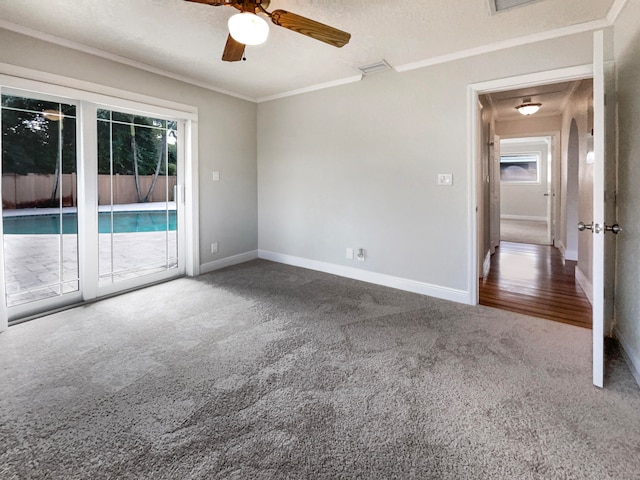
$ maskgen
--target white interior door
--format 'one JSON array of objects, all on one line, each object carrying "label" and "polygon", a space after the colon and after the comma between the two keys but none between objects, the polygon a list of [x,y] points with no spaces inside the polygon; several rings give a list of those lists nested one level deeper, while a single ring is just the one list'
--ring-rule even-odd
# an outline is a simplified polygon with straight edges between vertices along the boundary
[{"label": "white interior door", "polygon": [[613,101],[608,108],[604,100],[615,97],[615,81],[613,63],[604,63],[604,35],[602,31],[594,32],[594,66],[593,147],[594,156],[593,175],[593,223],[592,227],[593,239],[593,384],[599,387],[604,386],[604,336],[610,328],[607,324],[613,317],[613,287],[615,272],[614,264],[616,244],[615,237],[621,230],[615,222],[615,192],[616,188],[615,167],[615,156],[610,153],[615,152],[615,111]]},{"label": "white interior door", "polygon": [[593,180],[593,301],[593,384],[599,387],[603,387],[604,371],[604,233],[601,229],[604,224],[604,191],[605,155],[604,72],[604,56],[603,31],[594,32],[594,57],[593,61],[594,69],[593,89],[594,101],[594,157]]}]

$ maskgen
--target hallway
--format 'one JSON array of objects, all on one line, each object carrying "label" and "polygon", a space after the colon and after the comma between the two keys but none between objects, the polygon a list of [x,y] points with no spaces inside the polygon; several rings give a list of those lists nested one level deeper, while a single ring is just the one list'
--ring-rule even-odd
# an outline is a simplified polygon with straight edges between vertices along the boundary
[{"label": "hallway", "polygon": [[559,250],[550,246],[503,242],[491,258],[491,268],[488,276],[480,280],[479,296],[481,305],[493,307],[570,324],[586,328],[591,328],[592,309],[589,301],[580,286],[576,283],[574,274],[576,262],[564,260]]}]

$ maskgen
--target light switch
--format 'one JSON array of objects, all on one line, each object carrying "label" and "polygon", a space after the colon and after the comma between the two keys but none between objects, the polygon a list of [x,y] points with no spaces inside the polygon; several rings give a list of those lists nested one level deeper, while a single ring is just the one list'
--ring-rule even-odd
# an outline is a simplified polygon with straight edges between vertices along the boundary
[{"label": "light switch", "polygon": [[213,179],[213,181],[220,181],[220,172],[218,171],[213,171],[212,177]]},{"label": "light switch", "polygon": [[453,178],[452,174],[444,174],[440,173],[442,174],[438,174],[438,185],[445,186],[452,186],[453,182]]}]

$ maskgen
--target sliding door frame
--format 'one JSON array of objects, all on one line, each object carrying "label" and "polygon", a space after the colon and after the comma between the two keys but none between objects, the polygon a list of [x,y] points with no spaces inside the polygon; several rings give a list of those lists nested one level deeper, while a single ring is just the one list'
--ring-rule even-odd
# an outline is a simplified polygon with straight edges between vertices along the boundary
[{"label": "sliding door frame", "polygon": [[[69,78],[0,63],[0,87],[23,91],[27,95],[52,95],[63,100],[68,99],[78,105],[77,122],[79,132],[78,145],[78,201],[84,208],[78,210],[78,227],[79,235],[78,254],[80,259],[80,289],[83,295],[77,298],[59,297],[46,303],[48,310],[64,307],[69,301],[73,304],[136,287],[136,282],[124,282],[116,289],[98,289],[98,267],[81,259],[85,258],[98,258],[97,216],[90,213],[97,210],[97,109],[103,107],[134,112],[138,114],[178,120],[178,140],[184,147],[179,149],[178,163],[182,162],[183,175],[178,187],[178,198],[176,204],[181,204],[183,209],[184,239],[179,245],[184,263],[178,267],[184,275],[193,276],[199,275],[199,254],[198,155],[198,111],[196,107]],[[2,266],[0,274],[2,300],[0,304],[0,332],[8,328],[9,320],[13,321],[22,315],[19,309],[12,308],[10,314],[6,305],[4,263],[4,242],[0,242],[0,251]],[[179,275],[177,270],[164,275],[152,276],[151,282],[164,280]],[[95,241],[88,235],[79,232],[96,232]],[[2,222],[0,222],[0,239],[3,234]],[[38,308],[33,308],[33,314],[38,314]],[[95,282],[86,280],[95,277]]]},{"label": "sliding door frame", "polygon": [[[97,110],[102,109],[132,115],[149,115],[156,119],[168,121],[177,121],[177,143],[180,147],[177,151],[177,185],[175,198],[177,219],[177,249],[178,264],[177,269],[169,269],[159,272],[142,275],[103,285],[99,284],[99,269],[87,271],[86,283],[96,281],[96,286],[92,285],[91,297],[87,295],[85,301],[141,287],[149,284],[163,281],[186,274],[186,254],[185,243],[186,233],[184,217],[186,200],[184,195],[185,187],[185,164],[186,158],[184,144],[184,125],[186,121],[178,118],[155,113],[142,112],[138,109],[125,108],[110,104],[91,104],[87,107],[90,118],[96,119]],[[86,174],[87,197],[86,202],[91,204],[88,212],[97,212],[99,207],[97,185],[98,172],[97,131],[97,121],[89,121],[82,124],[90,140],[86,143],[87,149],[85,163],[88,168]],[[91,232],[97,232],[98,225],[91,225],[89,230],[85,231],[85,238],[90,239],[89,246],[91,258],[99,258],[100,252],[98,236],[91,236]]]},{"label": "sliding door frame", "polygon": [[[74,291],[63,293],[64,278],[59,277],[60,294],[27,302],[8,307],[7,302],[7,290],[6,286],[4,221],[0,221],[0,269],[2,273],[2,283],[0,287],[0,302],[2,306],[2,320],[0,320],[0,327],[5,318],[10,321],[40,312],[59,309],[67,305],[81,302],[83,298],[81,290],[83,282],[82,273],[81,244],[81,235],[76,236],[76,257],[78,269],[78,289]],[[0,95],[21,96],[32,99],[55,103],[61,103],[72,105],[76,108],[75,122],[76,158],[76,187],[79,191],[81,161],[80,160],[81,144],[80,139],[81,129],[79,112],[82,102],[69,98],[56,95],[49,92],[37,91],[39,92],[28,91],[8,85],[0,82]],[[60,197],[62,197],[62,177],[63,171],[61,167],[59,173]],[[62,262],[64,240],[61,241],[59,255]],[[78,190],[77,202],[80,208],[80,199]],[[78,234],[80,230],[79,222],[80,213],[78,213]],[[2,195],[2,186],[0,181],[0,195]],[[85,212],[84,206],[77,210]],[[2,144],[0,138],[0,153],[2,150]],[[0,118],[0,130],[3,122]],[[60,236],[64,238],[61,228]],[[4,173],[0,167],[0,174]]]}]

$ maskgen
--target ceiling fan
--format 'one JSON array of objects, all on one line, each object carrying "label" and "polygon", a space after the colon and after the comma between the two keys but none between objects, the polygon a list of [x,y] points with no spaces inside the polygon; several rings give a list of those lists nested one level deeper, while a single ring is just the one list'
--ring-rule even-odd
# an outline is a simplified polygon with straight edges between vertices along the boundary
[{"label": "ceiling fan", "polygon": [[352,36],[348,33],[321,23],[284,10],[275,10],[269,13],[266,9],[270,5],[270,0],[184,0],[186,1],[214,6],[231,6],[242,12],[230,19],[230,31],[222,57],[223,61],[233,62],[243,60],[245,47],[250,41],[241,42],[232,35],[232,23],[237,16],[239,20],[246,20],[263,31],[264,35],[262,39],[258,40],[255,44],[263,43],[268,33],[268,28],[266,22],[255,14],[259,13],[268,16],[275,25],[294,31],[339,48],[347,44]]}]

